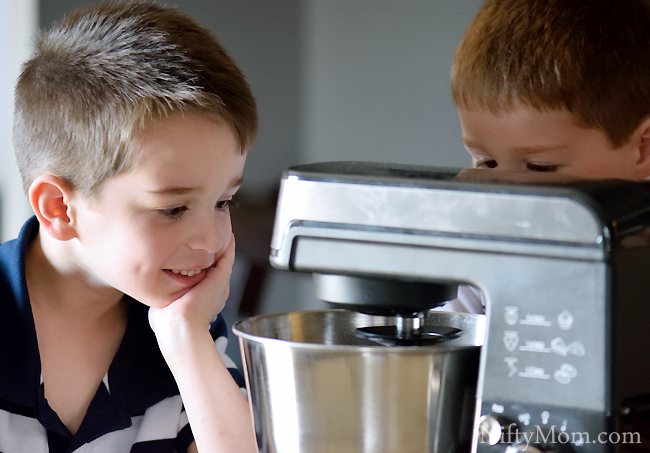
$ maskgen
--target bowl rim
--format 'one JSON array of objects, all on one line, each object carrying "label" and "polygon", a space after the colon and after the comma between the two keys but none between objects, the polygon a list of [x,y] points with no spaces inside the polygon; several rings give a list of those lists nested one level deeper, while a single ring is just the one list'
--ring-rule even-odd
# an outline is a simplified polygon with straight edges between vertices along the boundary
[{"label": "bowl rim", "polygon": [[[473,344],[461,344],[455,339],[449,340],[432,345],[416,346],[389,346],[378,343],[374,345],[332,345],[317,343],[302,342],[256,335],[243,331],[241,325],[267,319],[285,317],[294,314],[309,314],[313,315],[344,312],[371,317],[390,318],[394,317],[377,316],[354,312],[343,309],[338,308],[334,309],[326,309],[283,312],[257,315],[240,320],[233,325],[231,330],[239,339],[240,347],[244,341],[265,346],[278,347],[289,347],[293,349],[310,349],[322,351],[357,353],[387,353],[436,354],[454,351],[480,349],[482,345],[478,340]],[[436,311],[431,312],[434,317],[452,315],[457,318],[475,319],[477,324],[477,331],[483,332],[485,324],[485,315],[468,313]],[[482,339],[483,335],[476,335]]]}]

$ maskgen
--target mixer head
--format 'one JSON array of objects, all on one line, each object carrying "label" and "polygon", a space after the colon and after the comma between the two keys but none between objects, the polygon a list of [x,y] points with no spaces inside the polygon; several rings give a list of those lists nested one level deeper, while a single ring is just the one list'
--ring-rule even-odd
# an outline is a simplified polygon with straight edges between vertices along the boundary
[{"label": "mixer head", "polygon": [[457,285],[453,284],[400,280],[392,278],[340,275],[314,274],[315,290],[317,297],[337,307],[372,315],[387,316],[395,316],[396,325],[365,327],[357,329],[357,335],[368,338],[381,344],[402,346],[423,345],[434,343],[457,337],[461,333],[460,329],[438,326],[424,326],[423,322],[426,312],[456,297]]}]

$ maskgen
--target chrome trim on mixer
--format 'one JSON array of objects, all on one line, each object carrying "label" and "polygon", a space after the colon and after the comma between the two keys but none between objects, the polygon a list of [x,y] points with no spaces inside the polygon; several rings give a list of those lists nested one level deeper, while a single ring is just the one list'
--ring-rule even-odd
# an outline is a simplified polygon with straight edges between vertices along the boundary
[{"label": "chrome trim on mixer", "polygon": [[592,261],[603,261],[606,251],[602,245],[580,245],[564,243],[534,243],[518,241],[468,237],[453,237],[441,235],[426,234],[422,231],[418,234],[377,230],[354,229],[349,226],[323,223],[319,224],[300,221],[296,221],[286,224],[280,249],[271,249],[270,262],[275,268],[289,270],[294,238],[303,237],[339,239],[343,242],[372,242],[392,244],[412,245],[426,247],[504,253],[535,256],[541,256]]}]

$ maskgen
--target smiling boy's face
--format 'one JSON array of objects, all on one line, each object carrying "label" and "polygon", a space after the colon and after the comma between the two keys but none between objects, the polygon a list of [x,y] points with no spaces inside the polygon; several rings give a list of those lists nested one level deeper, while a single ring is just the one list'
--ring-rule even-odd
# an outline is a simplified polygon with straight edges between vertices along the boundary
[{"label": "smiling boy's face", "polygon": [[138,136],[142,151],[137,165],[133,170],[108,178],[95,198],[81,201],[77,206],[78,263],[95,282],[113,287],[148,305],[162,307],[182,296],[205,277],[207,268],[222,256],[231,239],[229,202],[240,187],[246,156],[240,153],[238,141],[231,127],[197,114],[175,115],[156,121]]},{"label": "smiling boy's face", "polygon": [[547,111],[541,112],[535,109],[521,106],[498,114],[482,109],[459,109],[463,143],[472,157],[475,168],[495,169],[513,171],[553,172],[581,177],[602,179],[613,178],[640,180],[647,176],[644,169],[639,165],[643,157],[640,153],[639,144],[635,136],[622,147],[615,149],[601,130],[593,128],[586,128],[578,124],[574,116],[566,111]]}]

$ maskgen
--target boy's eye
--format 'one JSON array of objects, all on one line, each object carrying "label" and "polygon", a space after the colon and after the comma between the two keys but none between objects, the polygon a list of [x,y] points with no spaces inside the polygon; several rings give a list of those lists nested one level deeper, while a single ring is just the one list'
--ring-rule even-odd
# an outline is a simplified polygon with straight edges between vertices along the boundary
[{"label": "boy's eye", "polygon": [[475,168],[484,169],[493,169],[497,167],[498,165],[496,161],[494,160],[485,160],[481,161],[476,161],[475,166]]},{"label": "boy's eye", "polygon": [[227,210],[231,207],[235,207],[235,202],[232,200],[223,200],[216,203],[215,207],[216,209],[223,210]]},{"label": "boy's eye", "polygon": [[186,206],[181,206],[177,207],[159,210],[156,212],[163,217],[165,218],[172,219],[180,218],[188,209]]},{"label": "boy's eye", "polygon": [[535,172],[547,172],[551,173],[557,171],[558,167],[557,165],[549,164],[544,164],[530,163],[530,162],[526,164],[527,170]]}]

